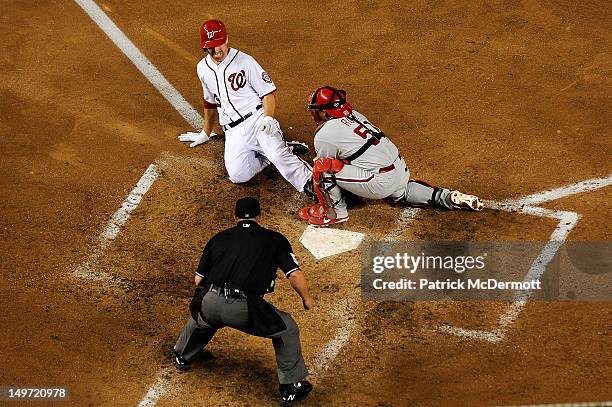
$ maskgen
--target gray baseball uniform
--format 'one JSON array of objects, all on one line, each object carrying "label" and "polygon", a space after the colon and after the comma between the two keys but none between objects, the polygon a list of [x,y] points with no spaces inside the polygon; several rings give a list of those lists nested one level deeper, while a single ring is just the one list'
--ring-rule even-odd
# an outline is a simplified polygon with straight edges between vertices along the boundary
[{"label": "gray baseball uniform", "polygon": [[[344,165],[343,169],[335,174],[325,174],[330,178],[335,179],[336,186],[328,190],[339,218],[347,215],[346,203],[341,193],[341,188],[364,198],[375,199],[389,198],[395,202],[403,202],[415,206],[427,206],[432,204],[451,209],[449,189],[435,188],[419,181],[411,181],[408,167],[394,143],[388,137],[382,137],[360,155]],[[318,157],[336,158],[344,161],[360,149],[373,134],[380,134],[380,129],[370,123],[366,117],[354,109],[348,117],[328,120],[321,125],[315,133],[314,146]]]}]

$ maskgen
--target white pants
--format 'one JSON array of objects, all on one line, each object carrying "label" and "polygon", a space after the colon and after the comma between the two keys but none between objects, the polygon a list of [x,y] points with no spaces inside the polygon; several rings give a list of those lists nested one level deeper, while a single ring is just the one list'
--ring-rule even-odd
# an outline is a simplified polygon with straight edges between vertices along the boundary
[{"label": "white pants", "polygon": [[225,166],[231,182],[236,183],[242,183],[247,182],[271,163],[277,168],[281,175],[299,191],[303,191],[304,184],[312,177],[312,169],[307,163],[292,153],[285,143],[281,129],[277,127],[272,135],[268,135],[260,130],[264,116],[261,108],[245,121],[233,128],[228,128],[225,132],[225,149],[224,156]]}]

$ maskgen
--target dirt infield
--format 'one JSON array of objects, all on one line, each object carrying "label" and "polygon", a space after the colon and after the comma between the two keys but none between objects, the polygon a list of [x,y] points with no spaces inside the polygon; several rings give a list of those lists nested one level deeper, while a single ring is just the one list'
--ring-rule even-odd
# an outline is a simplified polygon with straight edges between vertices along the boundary
[{"label": "dirt infield", "polygon": [[[612,305],[608,302],[529,302],[501,341],[488,342],[438,332],[434,327],[445,324],[472,329],[493,330],[507,303],[449,302],[372,302],[359,299],[359,250],[316,261],[298,241],[305,226],[294,214],[306,200],[278,175],[260,175],[246,185],[231,185],[221,162],[223,143],[218,141],[191,150],[177,141],[176,135],[190,127],[74,1],[43,2],[6,2],[2,18],[0,186],[3,192],[0,219],[2,245],[0,386],[69,386],[71,399],[56,405],[93,406],[136,406],[153,391],[149,406],[272,405],[278,401],[272,346],[266,341],[233,332],[221,332],[210,345],[211,357],[197,362],[191,371],[178,375],[172,367],[168,353],[186,318],[194,271],[202,246],[216,232],[231,225],[233,201],[244,194],[260,197],[265,213],[265,226],[279,230],[290,239],[308,278],[319,307],[307,313],[284,280],[270,301],[292,313],[300,325],[305,356],[314,371],[315,390],[304,405],[441,406],[484,406],[612,400]],[[198,25],[208,17],[222,18],[229,28],[230,44],[254,56],[269,72],[279,89],[277,116],[288,138],[312,143],[313,125],[304,103],[311,90],[325,83],[347,89],[350,102],[383,129],[400,148],[414,177],[444,186],[471,191],[491,201],[512,198],[612,174],[612,32],[612,3],[590,1],[394,2],[390,1],[323,4],[262,2],[124,2],[113,0],[98,3],[105,12],[193,106],[201,105],[201,88],[194,71],[199,58]],[[400,240],[548,240],[557,220],[487,209],[481,213],[419,211],[395,237]],[[546,208],[573,211],[582,216],[567,240],[611,240],[612,186],[541,204]],[[74,277],[74,271],[99,246],[98,237],[151,162],[160,174],[118,235],[99,256],[88,279]],[[354,209],[343,229],[366,233],[369,240],[382,240],[397,228],[402,209],[374,202]]]}]

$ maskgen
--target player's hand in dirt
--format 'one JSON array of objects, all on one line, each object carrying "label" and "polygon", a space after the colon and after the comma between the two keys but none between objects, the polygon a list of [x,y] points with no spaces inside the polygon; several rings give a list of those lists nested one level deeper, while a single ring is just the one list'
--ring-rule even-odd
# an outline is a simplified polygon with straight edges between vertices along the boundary
[{"label": "player's hand in dirt", "polygon": [[203,129],[200,133],[193,132],[189,132],[183,133],[178,136],[179,141],[184,142],[190,142],[192,143],[188,146],[192,148],[204,143],[206,143],[209,139],[218,138],[217,134],[213,132],[211,133],[210,138]]}]

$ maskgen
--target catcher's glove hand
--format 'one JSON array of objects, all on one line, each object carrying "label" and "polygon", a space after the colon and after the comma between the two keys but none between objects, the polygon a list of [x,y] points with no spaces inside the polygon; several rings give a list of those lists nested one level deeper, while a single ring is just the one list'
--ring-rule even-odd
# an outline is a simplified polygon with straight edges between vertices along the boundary
[{"label": "catcher's glove hand", "polygon": [[308,153],[309,149],[308,144],[297,141],[288,141],[287,144],[291,151],[294,155],[302,155]]}]

